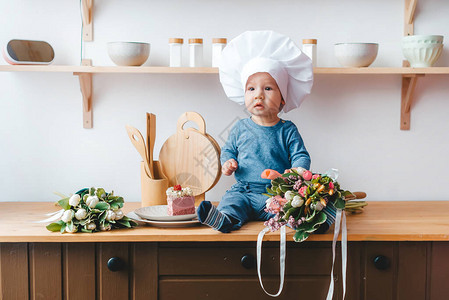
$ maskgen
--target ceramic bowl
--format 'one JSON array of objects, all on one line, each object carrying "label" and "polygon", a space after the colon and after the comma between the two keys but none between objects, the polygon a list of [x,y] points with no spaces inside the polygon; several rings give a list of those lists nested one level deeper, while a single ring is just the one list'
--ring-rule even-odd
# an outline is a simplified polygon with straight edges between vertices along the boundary
[{"label": "ceramic bowl", "polygon": [[440,56],[442,52],[443,46],[443,36],[439,35],[413,35],[403,37],[402,42],[402,49],[404,57],[409,61],[411,67],[430,67],[437,61]]},{"label": "ceramic bowl", "polygon": [[337,43],[334,48],[336,57],[338,61],[342,66],[347,67],[368,67],[374,61],[377,56],[378,50],[378,43]]},{"label": "ceramic bowl", "polygon": [[114,63],[119,66],[140,66],[145,63],[149,56],[150,50],[150,43],[132,42],[110,42],[107,44],[108,54],[109,56]]}]

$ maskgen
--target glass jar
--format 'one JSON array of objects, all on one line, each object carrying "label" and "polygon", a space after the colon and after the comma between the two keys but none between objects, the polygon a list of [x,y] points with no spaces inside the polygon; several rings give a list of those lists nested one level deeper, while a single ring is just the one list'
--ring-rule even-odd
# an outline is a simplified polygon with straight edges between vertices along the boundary
[{"label": "glass jar", "polygon": [[169,61],[170,59],[169,66],[172,67],[181,67],[182,63],[182,51],[183,39],[181,38],[170,38],[169,41]]},{"label": "glass jar", "polygon": [[218,67],[221,57],[222,50],[223,50],[227,43],[227,39],[225,38],[213,38],[212,41],[212,67]]},{"label": "glass jar", "polygon": [[199,38],[191,38],[193,39],[189,39],[189,55],[190,59],[189,60],[189,66],[192,67],[202,67],[203,65],[203,39]]},{"label": "glass jar", "polygon": [[312,66],[315,67],[316,67],[317,61],[317,39],[304,39],[302,40],[303,44],[302,50],[312,61]]}]

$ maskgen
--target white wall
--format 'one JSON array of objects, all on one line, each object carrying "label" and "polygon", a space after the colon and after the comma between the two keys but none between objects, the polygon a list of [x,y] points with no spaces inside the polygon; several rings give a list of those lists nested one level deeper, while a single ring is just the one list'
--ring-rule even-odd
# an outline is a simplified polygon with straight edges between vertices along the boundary
[{"label": "white wall", "polygon": [[[156,146],[157,153],[165,140],[174,133],[178,116],[186,111],[197,111],[206,119],[208,132],[222,145],[221,135],[236,118],[247,116],[243,108],[227,100],[216,75],[170,75],[106,74],[94,75],[93,107],[94,129],[82,129],[82,100],[77,77],[67,73],[0,72],[0,179],[1,201],[54,201],[58,199],[52,192],[72,193],[85,186],[100,186],[124,196],[126,201],[140,201],[140,158],[127,137],[124,125],[131,124],[144,132],[146,111],[157,114],[158,127]],[[312,169],[321,173],[331,167],[340,169],[342,186],[352,190],[361,190],[368,193],[368,200],[447,200],[449,137],[448,75],[429,75],[419,80],[412,109],[411,131],[399,130],[401,82],[400,75],[317,75],[312,95],[306,100],[301,108],[283,116],[298,125],[312,158]],[[339,66],[333,55],[333,43],[355,41],[380,43],[379,54],[372,67],[401,67],[402,57],[400,43],[403,32],[403,1],[322,0],[318,1],[297,0],[259,1],[178,0],[162,1],[134,0],[95,0],[94,15],[94,42],[84,43],[84,58],[91,58],[96,66],[113,65],[106,52],[106,43],[110,41],[146,41],[151,43],[151,55],[145,66],[164,66],[168,64],[168,37],[201,37],[205,39],[204,49],[206,65],[210,65],[211,38],[216,37],[232,38],[245,30],[272,29],[290,36],[299,44],[302,38],[318,38],[318,67]],[[0,4],[0,44],[2,48],[12,38],[49,41],[57,54],[53,65],[79,65],[81,57],[81,41],[79,1],[31,0],[10,1],[2,0]],[[449,4],[436,0],[418,2],[415,21],[415,34],[441,34],[449,39]],[[219,200],[224,192],[233,182],[233,178],[222,178],[217,186],[206,195],[209,200]],[[449,66],[449,55],[446,49],[435,66]],[[186,43],[183,50],[186,63],[188,51]]]}]

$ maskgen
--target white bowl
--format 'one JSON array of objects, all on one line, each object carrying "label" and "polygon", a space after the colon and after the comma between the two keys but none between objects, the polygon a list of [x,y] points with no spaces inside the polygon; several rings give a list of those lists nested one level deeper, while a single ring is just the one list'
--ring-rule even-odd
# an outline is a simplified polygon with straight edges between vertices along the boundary
[{"label": "white bowl", "polygon": [[108,54],[111,59],[116,65],[121,66],[140,66],[145,63],[149,56],[150,50],[150,43],[132,42],[109,42],[107,45],[108,50]]},{"label": "white bowl", "polygon": [[336,57],[340,64],[345,67],[368,67],[374,61],[377,56],[378,50],[378,43],[337,43],[334,48]]},{"label": "white bowl", "polygon": [[430,67],[437,61],[440,56],[442,52],[443,46],[443,36],[439,35],[414,35],[412,36],[407,36],[403,37],[402,44],[402,49],[404,57],[409,61],[411,67]]}]

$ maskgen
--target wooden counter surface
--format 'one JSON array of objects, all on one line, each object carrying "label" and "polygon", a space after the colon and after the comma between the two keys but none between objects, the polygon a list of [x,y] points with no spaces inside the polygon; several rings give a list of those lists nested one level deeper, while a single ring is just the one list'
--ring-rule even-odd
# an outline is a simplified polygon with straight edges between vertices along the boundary
[{"label": "wooden counter surface", "polygon": [[[227,234],[220,233],[202,225],[188,228],[159,228],[146,225],[131,229],[118,229],[107,232],[64,234],[50,232],[45,228],[46,224],[34,222],[46,218],[45,214],[60,209],[52,203],[46,202],[0,202],[0,242],[139,242],[198,241],[256,241],[258,234],[263,227],[263,222],[251,222],[243,226],[240,230]],[[392,201],[370,202],[362,214],[351,214],[347,216],[348,241],[449,241],[449,201],[422,201],[418,202]],[[331,241],[334,233],[330,230],[327,234],[311,235],[307,241]],[[125,203],[124,212],[129,212],[139,207],[141,203]],[[279,232],[274,232],[266,235],[264,240],[279,241]],[[292,241],[294,230],[288,229],[287,241]]]}]

